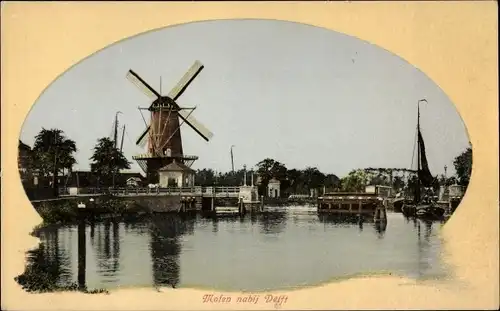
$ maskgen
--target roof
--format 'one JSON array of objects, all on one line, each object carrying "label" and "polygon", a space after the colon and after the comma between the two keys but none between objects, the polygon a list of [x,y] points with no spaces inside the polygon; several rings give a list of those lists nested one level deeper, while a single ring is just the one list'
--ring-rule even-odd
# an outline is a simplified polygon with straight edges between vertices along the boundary
[{"label": "roof", "polygon": [[269,183],[280,183],[280,181],[274,178],[273,178],[269,180]]},{"label": "roof", "polygon": [[184,171],[193,172],[195,171],[182,163],[178,163],[174,160],[173,162],[159,169],[161,170],[158,171]]},{"label": "roof", "polygon": [[138,177],[131,177],[126,180],[128,181],[132,180],[137,181],[137,180],[142,181],[142,179]]},{"label": "roof", "polygon": [[167,96],[162,96],[160,101],[160,98],[155,99],[150,107],[150,110],[157,109],[160,103],[161,104],[162,104],[168,108],[173,107],[175,107],[175,103],[174,100]]},{"label": "roof", "polygon": [[26,144],[20,140],[19,141],[19,145],[18,145],[20,150],[27,151],[31,151],[31,147]]}]

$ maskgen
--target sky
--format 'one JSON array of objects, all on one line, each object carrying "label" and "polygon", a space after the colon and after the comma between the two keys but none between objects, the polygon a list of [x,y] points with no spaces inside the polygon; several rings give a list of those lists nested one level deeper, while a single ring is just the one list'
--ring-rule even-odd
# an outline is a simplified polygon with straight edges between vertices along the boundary
[{"label": "sky", "polygon": [[233,144],[235,170],[246,164],[249,169],[265,158],[272,158],[291,168],[317,167],[322,172],[345,176],[351,169],[370,167],[410,167],[414,150],[418,100],[424,98],[429,102],[421,104],[421,130],[425,141],[430,170],[433,175],[442,174],[446,164],[449,176],[454,173],[453,159],[469,146],[469,139],[463,122],[454,105],[442,90],[422,72],[401,58],[382,48],[356,38],[329,30],[297,23],[269,20],[221,20],[190,23],[161,29],[131,37],[109,46],[84,59],[61,75],[47,87],[34,104],[23,125],[20,139],[31,146],[42,127],[62,129],[67,137],[76,142],[78,150],[74,169],[89,170],[92,149],[99,138],[111,135],[116,112],[120,110],[119,122],[126,127],[123,152],[132,163],[131,171],[142,171],[131,156],[146,151],[134,142],[146,126],[137,107],[150,106],[151,100],[125,77],[128,70],[132,69],[154,88],[160,91],[160,75],[162,94],[167,94],[195,61],[200,61],[206,66],[177,101],[181,107],[196,107],[193,115],[215,134],[208,143],[186,124],[181,126],[184,154],[199,156],[192,168],[210,168],[223,172],[231,170],[230,148]]}]

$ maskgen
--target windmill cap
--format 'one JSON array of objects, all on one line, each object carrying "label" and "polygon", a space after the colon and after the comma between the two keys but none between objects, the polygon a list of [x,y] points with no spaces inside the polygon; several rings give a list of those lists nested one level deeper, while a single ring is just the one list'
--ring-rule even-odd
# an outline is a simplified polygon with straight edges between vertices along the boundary
[{"label": "windmill cap", "polygon": [[153,101],[151,106],[150,109],[154,109],[159,107],[160,106],[160,102],[164,105],[162,106],[172,107],[176,107],[175,101],[171,98],[167,96],[163,96],[160,98],[158,98]]}]

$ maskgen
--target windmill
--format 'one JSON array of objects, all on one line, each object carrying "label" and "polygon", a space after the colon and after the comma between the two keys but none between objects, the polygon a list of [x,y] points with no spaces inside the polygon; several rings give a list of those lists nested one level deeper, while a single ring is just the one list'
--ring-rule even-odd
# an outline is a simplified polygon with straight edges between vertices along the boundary
[{"label": "windmill", "polygon": [[[191,115],[195,108],[182,108],[176,103],[179,98],[204,67],[198,60],[193,64],[167,96],[163,96],[155,90],[141,78],[138,74],[131,70],[128,71],[127,78],[147,95],[152,100],[152,104],[147,108],[139,108],[139,110],[148,110],[151,115],[149,125],[142,115],[146,128],[139,137],[135,143],[139,146],[144,147],[147,141],[147,153],[139,155],[133,157],[138,163],[141,168],[146,174],[149,183],[158,183],[158,170],[164,166],[175,161],[189,167],[199,158],[196,156],[190,156],[184,155],[182,145],[180,127],[184,122],[188,125],[203,138],[207,142],[213,137],[212,133]],[[183,122],[178,122],[180,118]]]}]

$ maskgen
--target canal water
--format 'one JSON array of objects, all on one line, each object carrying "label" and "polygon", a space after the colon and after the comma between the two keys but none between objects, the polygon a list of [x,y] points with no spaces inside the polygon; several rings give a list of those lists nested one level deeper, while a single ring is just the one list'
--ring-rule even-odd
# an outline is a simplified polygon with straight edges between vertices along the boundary
[{"label": "canal water", "polygon": [[440,278],[447,274],[439,258],[441,248],[439,234],[442,223],[407,219],[401,214],[389,213],[386,228],[370,223],[359,224],[340,220],[301,208],[283,209],[252,216],[230,216],[211,218],[201,216],[157,215],[140,220],[126,221],[106,221],[80,226],[80,238],[84,235],[86,254],[84,263],[78,255],[78,226],[60,226],[41,229],[36,235],[41,239],[41,246],[28,260],[37,262],[37,268],[46,270],[44,275],[57,285],[62,286],[78,282],[79,271],[89,289],[102,288],[110,290],[121,287],[151,287],[155,286],[207,288],[232,291],[288,289],[312,285],[356,275],[385,272],[416,278]]}]

